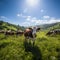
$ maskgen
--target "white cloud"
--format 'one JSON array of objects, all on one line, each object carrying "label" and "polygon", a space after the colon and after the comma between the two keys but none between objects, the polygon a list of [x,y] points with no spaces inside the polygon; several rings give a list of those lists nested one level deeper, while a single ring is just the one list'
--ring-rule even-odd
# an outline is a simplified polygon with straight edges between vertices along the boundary
[{"label": "white cloud", "polygon": [[20,15],[18,12],[17,16],[19,17],[26,18],[28,16],[25,16],[21,13]]},{"label": "white cloud", "polygon": [[48,20],[47,24],[56,23],[56,22],[60,22],[60,19],[54,19],[50,18],[52,19]]},{"label": "white cloud", "polygon": [[22,17],[23,16],[21,12],[21,14],[18,13],[17,15],[18,17]]},{"label": "white cloud", "polygon": [[12,23],[11,21],[12,19],[7,18],[9,17],[4,16],[0,16],[0,20],[7,22]]},{"label": "white cloud", "polygon": [[49,16],[43,16],[43,18],[47,19],[51,17]]},{"label": "white cloud", "polygon": [[8,17],[3,16],[0,16],[0,18],[4,18],[3,19]]},{"label": "white cloud", "polygon": [[60,22],[60,19],[57,19],[50,17],[49,21],[48,19],[45,20],[41,19],[43,20],[39,19],[38,19],[35,17],[31,17],[31,16],[25,19],[27,20],[24,22],[24,26],[28,26],[35,25],[48,24],[59,22]]},{"label": "white cloud", "polygon": [[41,8],[40,12],[44,12],[43,8],[42,10]]},{"label": "white cloud", "polygon": [[0,16],[0,20],[5,20],[3,21],[9,20],[11,19],[9,19],[5,16]]},{"label": "white cloud", "polygon": [[30,16],[26,16],[21,13],[22,14],[17,14],[18,18],[19,17],[25,18],[28,22],[32,17]]},{"label": "white cloud", "polygon": [[26,20],[28,21],[31,20],[31,16],[27,16]]},{"label": "white cloud", "polygon": [[31,23],[27,21],[24,22],[20,24],[23,26],[31,26]]},{"label": "white cloud", "polygon": [[20,15],[21,14],[17,14],[18,18]]},{"label": "white cloud", "polygon": [[25,26],[38,25],[45,24],[49,24],[53,23],[60,22],[60,19],[56,19],[52,17],[48,16],[43,16],[43,17],[42,21],[41,19],[37,19],[36,17],[29,16],[25,16],[22,14],[18,14],[18,16],[24,18],[25,19],[25,23],[24,21],[21,25]]}]

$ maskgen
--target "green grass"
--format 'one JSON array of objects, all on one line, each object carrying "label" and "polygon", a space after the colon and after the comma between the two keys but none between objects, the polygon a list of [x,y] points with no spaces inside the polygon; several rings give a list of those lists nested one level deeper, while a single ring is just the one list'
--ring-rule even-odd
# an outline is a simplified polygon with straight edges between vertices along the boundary
[{"label": "green grass", "polygon": [[20,36],[16,37],[15,35],[13,36],[5,36],[4,34],[0,34],[0,60],[60,60],[60,35],[50,36],[46,36],[46,32],[48,31],[41,31],[37,33],[37,36],[35,41],[35,45],[33,47],[33,45],[29,43],[24,40],[24,36]]},{"label": "green grass", "polygon": [[1,20],[0,23],[0,30],[11,30],[16,31],[17,29],[24,30],[25,29],[22,25],[22,27],[18,25],[10,24],[12,23],[5,22]]}]

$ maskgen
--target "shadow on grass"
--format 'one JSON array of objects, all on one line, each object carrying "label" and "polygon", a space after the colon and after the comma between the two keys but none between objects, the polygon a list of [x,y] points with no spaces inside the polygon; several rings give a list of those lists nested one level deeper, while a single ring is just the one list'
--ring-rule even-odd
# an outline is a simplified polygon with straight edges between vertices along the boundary
[{"label": "shadow on grass", "polygon": [[27,41],[24,42],[25,52],[31,52],[33,56],[33,59],[31,60],[42,60],[42,56],[40,50],[37,46],[33,46],[32,44],[27,42]]},{"label": "shadow on grass", "polygon": [[7,43],[3,42],[5,43],[0,44],[0,49],[4,48],[10,44],[11,43]]}]

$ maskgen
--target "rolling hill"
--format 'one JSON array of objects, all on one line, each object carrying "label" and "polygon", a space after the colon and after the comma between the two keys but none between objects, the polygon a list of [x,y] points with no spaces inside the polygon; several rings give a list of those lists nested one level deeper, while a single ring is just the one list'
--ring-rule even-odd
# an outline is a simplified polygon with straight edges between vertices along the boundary
[{"label": "rolling hill", "polygon": [[0,30],[14,30],[14,31],[18,29],[23,30],[24,30],[24,29],[23,25],[21,28],[21,26],[12,24],[7,22],[1,21],[0,22]]},{"label": "rolling hill", "polygon": [[17,36],[17,37],[14,35],[10,36],[12,35],[8,36],[8,37],[3,34],[0,34],[0,60],[60,60],[60,35],[54,36],[46,36],[46,32],[45,31],[41,31],[37,33],[37,36],[35,40],[35,44],[33,47],[32,42],[32,40],[28,40],[26,41],[23,35],[21,36]]},{"label": "rolling hill", "polygon": [[[27,27],[25,27],[21,26],[12,24],[7,22],[5,22],[1,20],[0,23],[0,30],[14,30],[14,31],[18,29],[23,30]],[[39,25],[37,25],[35,26],[42,28],[40,29],[47,30],[45,29],[49,30],[56,29],[60,29],[60,22],[56,23],[48,24]]]},{"label": "rolling hill", "polygon": [[48,24],[41,25],[37,25],[37,27],[39,27],[43,29],[60,29],[60,22],[56,23]]},{"label": "rolling hill", "polygon": [[[16,35],[11,35],[13,36],[9,35],[7,36],[4,34],[0,34],[0,60],[60,60],[60,35],[48,36],[45,34],[49,31],[45,30],[46,31],[43,30],[38,32],[37,33],[37,37],[35,39],[35,45],[33,46],[32,42],[34,42],[30,39],[25,40],[25,39],[24,35],[18,36],[16,38]],[[7,22],[0,21],[0,29],[10,29],[14,30],[18,29],[22,29],[23,27],[12,24],[11,24]],[[60,23],[54,23],[56,24],[47,25],[49,24],[41,25],[41,27],[44,27],[46,29],[52,29],[52,27],[55,29],[59,29],[60,27]]]}]

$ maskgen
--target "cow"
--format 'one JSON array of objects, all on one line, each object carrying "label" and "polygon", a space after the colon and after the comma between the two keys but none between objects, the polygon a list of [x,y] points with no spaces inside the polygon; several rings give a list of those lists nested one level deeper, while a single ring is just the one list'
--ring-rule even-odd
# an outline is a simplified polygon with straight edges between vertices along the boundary
[{"label": "cow", "polygon": [[24,33],[25,38],[33,38],[32,32],[33,32],[32,28],[29,28],[25,30]]},{"label": "cow", "polygon": [[[32,39],[33,43],[34,46],[35,43],[35,39],[37,35],[35,34],[33,34],[33,29],[31,28],[27,28],[24,32],[25,41],[27,39]],[[37,31],[41,30],[37,28],[36,31]]]},{"label": "cow", "polygon": [[0,33],[4,33],[5,31],[4,30],[0,30]]},{"label": "cow", "polygon": [[55,31],[50,31],[45,35],[52,35],[54,32]]},{"label": "cow", "polygon": [[15,34],[14,31],[9,31],[11,30],[7,31],[6,30],[5,35],[14,35]]},{"label": "cow", "polygon": [[54,30],[55,34],[60,34],[60,29],[56,29]]},{"label": "cow", "polygon": [[23,31],[19,30],[21,31],[16,31],[16,36],[21,35],[23,35]]},{"label": "cow", "polygon": [[57,29],[49,31],[46,35],[51,35],[54,34],[52,35],[60,34],[60,29]]}]

